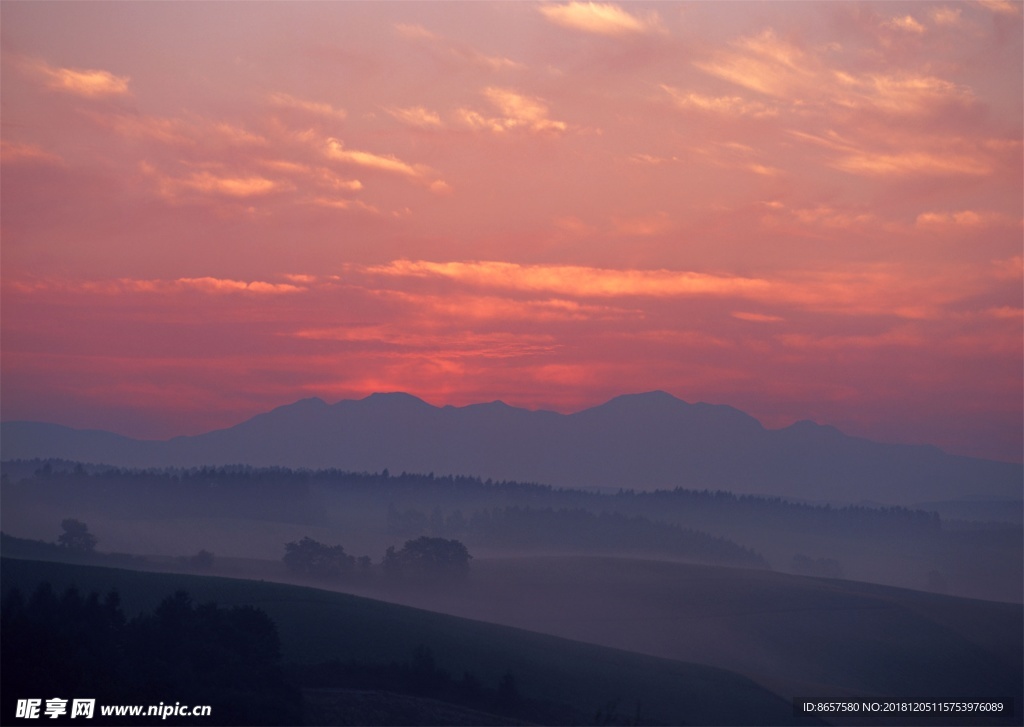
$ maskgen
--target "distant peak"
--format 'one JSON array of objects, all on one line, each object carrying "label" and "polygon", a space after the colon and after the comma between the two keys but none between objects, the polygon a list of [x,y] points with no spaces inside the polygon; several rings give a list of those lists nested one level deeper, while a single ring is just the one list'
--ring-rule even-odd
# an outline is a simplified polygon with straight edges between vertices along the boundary
[{"label": "distant peak", "polygon": [[371,394],[360,401],[369,402],[381,402],[410,403],[429,406],[429,404],[420,398],[405,392],[377,392]]},{"label": "distant peak", "polygon": [[480,410],[491,411],[505,411],[514,409],[518,409],[499,399],[491,401],[471,404],[461,407],[452,407],[460,409],[482,411]]},{"label": "distant peak", "polygon": [[620,395],[613,398],[606,403],[621,402],[658,402],[686,404],[686,402],[662,390],[652,390],[652,391]]}]

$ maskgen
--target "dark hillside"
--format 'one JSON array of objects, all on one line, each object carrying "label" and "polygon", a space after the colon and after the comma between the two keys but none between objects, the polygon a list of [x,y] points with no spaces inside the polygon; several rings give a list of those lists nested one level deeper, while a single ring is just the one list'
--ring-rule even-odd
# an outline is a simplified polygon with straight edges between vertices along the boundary
[{"label": "dark hillside", "polygon": [[948,694],[977,695],[1019,694],[1023,682],[1024,612],[1019,605],[965,599],[840,580],[802,577],[764,571],[617,558],[547,557],[482,560],[475,564],[473,578],[463,593],[397,593],[390,596],[404,603],[669,658],[710,664],[742,673],[789,696],[802,694],[823,698],[840,693],[894,699]]},{"label": "dark hillside", "polygon": [[616,702],[624,714],[632,716],[638,708],[647,724],[796,724],[790,703],[743,677],[727,671],[601,647],[337,593],[262,582],[125,571],[114,569],[3,559],[2,588],[5,596],[13,587],[29,593],[41,582],[49,582],[57,592],[75,584],[82,593],[119,591],[126,614],[154,608],[166,594],[185,589],[196,602],[214,601],[222,606],[252,605],[266,612],[276,622],[286,663],[313,664],[335,659],[382,663],[407,660],[417,646],[429,647],[439,666],[454,674],[473,673],[484,683],[499,683],[505,674],[513,674],[518,693],[526,698],[571,706],[589,719]]}]

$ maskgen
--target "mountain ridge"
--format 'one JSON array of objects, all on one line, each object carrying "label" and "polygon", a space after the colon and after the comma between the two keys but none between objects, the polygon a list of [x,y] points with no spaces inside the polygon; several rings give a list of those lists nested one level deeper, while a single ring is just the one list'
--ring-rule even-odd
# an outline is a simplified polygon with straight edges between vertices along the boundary
[{"label": "mountain ridge", "polygon": [[330,403],[313,396],[260,413],[234,426],[201,434],[162,440],[139,440],[99,430],[83,430],[37,422],[4,422],[0,427],[0,452],[4,459],[60,458],[124,466],[189,466],[235,464],[469,475],[571,487],[646,489],[679,487],[841,502],[872,500],[894,504],[969,497],[1020,499],[1021,465],[947,454],[932,445],[887,444],[845,434],[836,428],[804,420],[780,429],[767,429],[753,416],[728,405],[687,402],[661,390],[617,396],[600,405],[569,414],[515,407],[498,401],[440,408],[405,392],[387,392]]}]

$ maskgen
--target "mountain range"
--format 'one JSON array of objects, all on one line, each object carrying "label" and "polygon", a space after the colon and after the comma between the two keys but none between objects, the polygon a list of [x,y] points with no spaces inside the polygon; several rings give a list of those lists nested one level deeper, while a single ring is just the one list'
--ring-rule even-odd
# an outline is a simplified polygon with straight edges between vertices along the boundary
[{"label": "mountain range", "polygon": [[457,474],[568,487],[646,489],[683,487],[785,497],[818,502],[904,504],[957,500],[1021,500],[1022,465],[947,454],[932,446],[880,443],[844,434],[833,427],[802,421],[781,429],[768,429],[750,415],[729,406],[686,402],[661,391],[618,396],[602,405],[571,414],[516,408],[498,401],[461,407],[436,407],[405,393],[376,394],[331,405],[318,398],[305,399],[268,411],[230,428],[160,441],[139,440],[99,430],[78,430],[54,424],[13,421],[0,424],[0,453],[4,459],[57,458],[132,467],[192,466],[237,464],[338,469],[369,472]]}]

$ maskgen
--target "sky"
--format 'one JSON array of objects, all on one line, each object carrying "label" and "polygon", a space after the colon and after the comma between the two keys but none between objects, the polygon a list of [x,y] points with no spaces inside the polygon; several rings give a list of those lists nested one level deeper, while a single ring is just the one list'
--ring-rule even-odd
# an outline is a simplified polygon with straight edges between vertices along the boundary
[{"label": "sky", "polygon": [[806,418],[879,441],[934,444],[955,453],[1021,462],[1024,418],[1022,3],[1018,2],[395,2],[0,2],[0,415],[5,420],[37,420],[157,439],[227,427],[270,408],[315,395],[329,401],[404,390],[438,406],[502,400],[511,405],[573,412],[625,393],[664,389],[681,399],[735,405],[774,429]]}]

